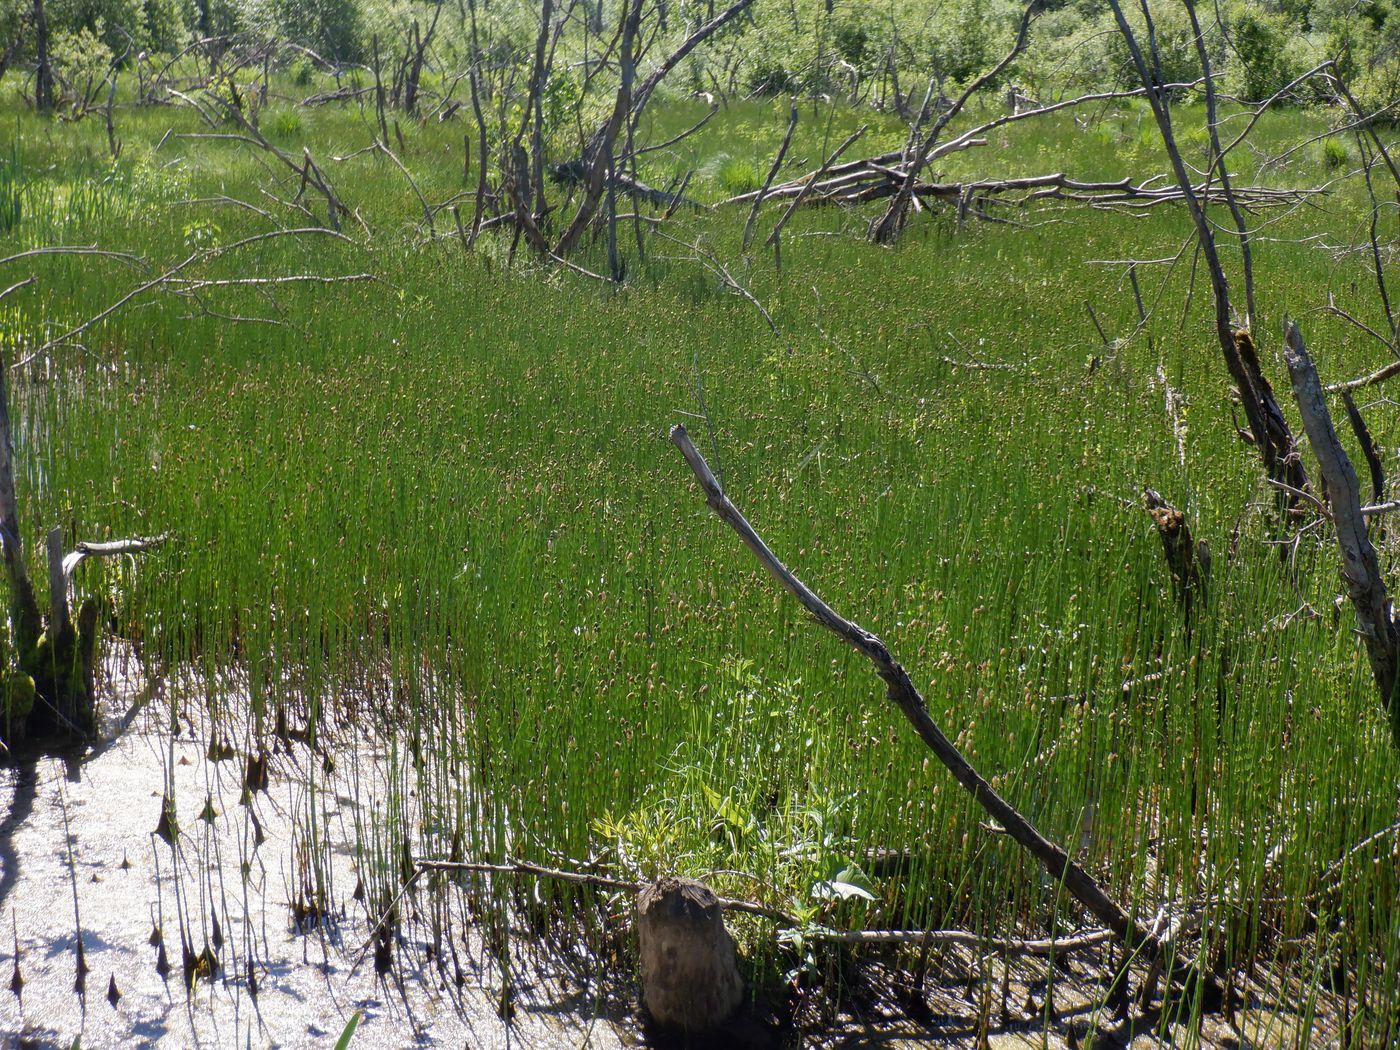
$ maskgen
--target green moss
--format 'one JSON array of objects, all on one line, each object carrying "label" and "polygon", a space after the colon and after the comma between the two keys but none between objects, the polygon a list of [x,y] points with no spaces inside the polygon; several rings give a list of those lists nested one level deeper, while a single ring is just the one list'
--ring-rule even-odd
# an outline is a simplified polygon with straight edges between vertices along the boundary
[{"label": "green moss", "polygon": [[27,718],[33,709],[36,692],[34,678],[23,671],[12,671],[4,677],[0,695],[6,722],[15,722]]}]

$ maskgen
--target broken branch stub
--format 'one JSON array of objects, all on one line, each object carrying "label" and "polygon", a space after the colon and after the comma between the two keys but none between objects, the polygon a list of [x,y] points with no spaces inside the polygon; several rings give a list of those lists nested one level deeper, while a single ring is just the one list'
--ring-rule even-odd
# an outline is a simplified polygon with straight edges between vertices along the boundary
[{"label": "broken branch stub", "polygon": [[1172,589],[1178,603],[1182,606],[1187,625],[1190,626],[1194,603],[1197,596],[1204,602],[1207,598],[1209,555],[1204,543],[1194,544],[1186,514],[1170,504],[1155,490],[1147,487],[1144,491],[1144,504],[1156,527],[1163,546],[1165,559],[1172,576]]},{"label": "broken branch stub", "polygon": [[[1045,871],[1129,948],[1152,960],[1162,957],[1165,947],[1160,939],[1112,900],[1096,880],[1070,858],[1064,849],[1048,840],[975,769],[935,723],[921,694],[879,637],[839,615],[789,570],[775,555],[726,495],[682,425],[671,428],[670,440],[678,447],[700,484],[711,509],[730,526],[771,575],[822,625],[870,660],[887,687],[887,695],[942,764],[971,795],[981,808],[1040,864]],[[1176,961],[1172,966],[1172,976],[1184,984],[1199,982],[1208,1009],[1217,1009],[1223,1000],[1223,991],[1216,977]]]},{"label": "broken branch stub", "polygon": [[1400,748],[1400,700],[1395,693],[1400,666],[1400,636],[1375,549],[1370,540],[1363,511],[1358,476],[1336,433],[1315,366],[1295,322],[1285,322],[1285,358],[1292,382],[1293,391],[1330,500],[1336,537],[1342,560],[1342,573],[1356,617],[1358,633],[1363,637],[1373,676],[1389,719],[1393,742]]}]

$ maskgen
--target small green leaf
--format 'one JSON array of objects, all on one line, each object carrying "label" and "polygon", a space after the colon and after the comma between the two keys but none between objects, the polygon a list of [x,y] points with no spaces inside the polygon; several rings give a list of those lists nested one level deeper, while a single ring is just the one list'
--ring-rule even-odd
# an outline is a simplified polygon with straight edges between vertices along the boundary
[{"label": "small green leaf", "polygon": [[828,900],[845,900],[855,897],[871,900],[877,900],[875,888],[868,875],[854,862],[838,859],[831,865],[835,869],[826,880],[817,881],[812,888],[812,896]]},{"label": "small green leaf", "polygon": [[352,1039],[363,1016],[363,1010],[357,1010],[350,1017],[335,1045],[334,1050],[346,1050]]}]

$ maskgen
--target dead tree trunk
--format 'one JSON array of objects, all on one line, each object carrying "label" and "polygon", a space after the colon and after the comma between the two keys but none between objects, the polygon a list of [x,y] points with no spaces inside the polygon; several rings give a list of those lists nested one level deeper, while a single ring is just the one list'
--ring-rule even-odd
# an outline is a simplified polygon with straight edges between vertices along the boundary
[{"label": "dead tree trunk", "polygon": [[1358,477],[1333,425],[1318,375],[1296,324],[1290,321],[1285,325],[1285,357],[1292,381],[1293,391],[1330,500],[1331,515],[1342,560],[1342,572],[1383,707],[1388,716],[1393,742],[1400,748],[1400,700],[1395,691],[1400,672],[1400,633],[1375,550],[1368,534]]},{"label": "dead tree trunk", "polygon": [[631,111],[634,68],[634,48],[640,25],[642,10],[642,0],[631,0],[625,5],[622,15],[620,54],[621,80],[615,99],[612,113],[597,139],[593,154],[585,159],[589,166],[584,195],[569,226],[560,238],[552,254],[561,258],[567,258],[587,228],[602,201],[610,166],[614,161],[614,145],[628,115]]},{"label": "dead tree trunk", "polygon": [[36,64],[35,97],[35,108],[41,112],[49,112],[53,106],[54,83],[50,58],[48,25],[42,0],[33,0],[33,16],[35,36]]},{"label": "dead tree trunk", "polygon": [[714,1030],[731,1017],[743,1000],[743,983],[737,967],[735,944],[725,927],[719,898],[706,885],[689,879],[663,878],[643,889],[637,898],[637,921],[643,1004],[656,1024],[695,1033]]},{"label": "dead tree trunk", "polygon": [[10,620],[13,644],[21,654],[36,648],[42,629],[41,616],[23,556],[17,500],[14,482],[14,453],[8,409],[8,394],[4,367],[0,367],[0,540],[3,544],[3,555],[10,587]]},{"label": "dead tree trunk", "polygon": [[74,570],[87,558],[135,553],[160,545],[164,538],[125,540],[102,544],[78,544],[74,552],[64,553],[62,529],[51,529],[47,539],[50,611],[45,624],[23,556],[14,475],[14,453],[5,379],[6,366],[0,362],[0,536],[10,591],[10,631],[14,659],[11,666],[0,670],[0,744],[9,749],[31,737],[85,738],[93,730],[95,718],[95,668],[99,605],[92,597],[83,601],[75,623],[70,612],[68,590]]}]

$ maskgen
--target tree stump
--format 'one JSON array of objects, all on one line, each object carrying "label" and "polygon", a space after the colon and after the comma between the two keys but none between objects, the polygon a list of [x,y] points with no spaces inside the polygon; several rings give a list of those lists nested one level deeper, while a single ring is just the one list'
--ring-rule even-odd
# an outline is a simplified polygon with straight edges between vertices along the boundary
[{"label": "tree stump", "polygon": [[718,898],[708,887],[696,880],[663,877],[641,891],[637,899],[637,910],[643,1005],[655,1023],[697,1034],[719,1027],[733,1015],[743,1000],[743,982],[738,971],[735,944],[725,928]]}]

